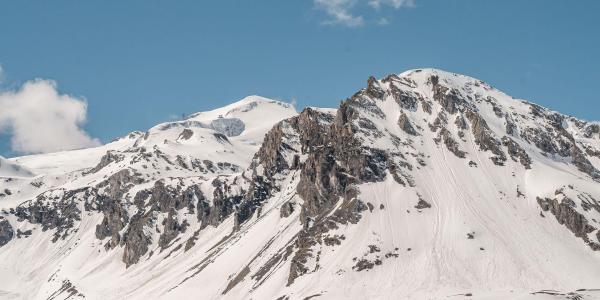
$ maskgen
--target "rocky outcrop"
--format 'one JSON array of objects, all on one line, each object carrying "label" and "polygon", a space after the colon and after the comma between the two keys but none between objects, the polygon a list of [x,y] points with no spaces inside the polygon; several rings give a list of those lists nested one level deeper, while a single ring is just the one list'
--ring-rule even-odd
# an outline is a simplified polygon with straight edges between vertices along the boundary
[{"label": "rocky outcrop", "polygon": [[434,100],[438,102],[442,107],[446,111],[451,114],[456,113],[461,105],[464,101],[460,98],[459,94],[456,90],[443,86],[439,81],[439,77],[434,75],[429,78],[430,82],[432,85],[433,92],[433,96]]},{"label": "rocky outcrop", "polygon": [[84,172],[84,176],[85,175],[93,173],[96,173],[108,165],[114,162],[119,162],[123,160],[124,159],[124,155],[116,153],[115,151],[107,151],[107,153],[103,156],[102,157],[100,161],[95,167],[88,171]]},{"label": "rocky outcrop", "polygon": [[121,240],[120,232],[129,221],[129,217],[125,208],[121,202],[105,196],[98,196],[97,202],[98,204],[98,208],[104,215],[101,223],[96,226],[95,236],[100,240],[110,237],[110,240],[105,245],[105,249],[109,250],[118,246]]},{"label": "rocky outcrop", "polygon": [[417,204],[417,205],[413,206],[417,209],[422,209],[431,208],[431,204],[430,204],[424,200],[425,199],[420,198]]},{"label": "rocky outcrop", "polygon": [[381,99],[384,97],[385,93],[383,89],[381,88],[379,83],[377,79],[372,76],[370,76],[367,83],[368,85],[366,89],[365,90],[365,94],[370,97],[376,99]]},{"label": "rocky outcrop", "polygon": [[594,138],[594,136],[599,136],[600,138],[600,124],[591,124],[587,126],[586,126],[584,130],[584,137],[589,138]]},{"label": "rocky outcrop", "polygon": [[449,151],[459,158],[465,158],[467,153],[461,150],[460,151],[460,147],[457,141],[453,138],[451,133],[446,128],[442,128],[439,133],[437,138],[435,140],[438,144],[441,140]]},{"label": "rocky outcrop", "polygon": [[391,84],[390,87],[389,92],[401,108],[406,110],[415,111],[417,110],[419,98],[415,95],[399,88],[395,85]]},{"label": "rocky outcrop", "polygon": [[525,150],[516,142],[512,139],[506,136],[502,137],[502,144],[507,147],[508,153],[512,160],[516,162],[520,162],[526,169],[531,169],[531,165],[532,163],[531,159]]},{"label": "rocky outcrop", "polygon": [[178,140],[189,140],[193,135],[193,131],[191,129],[187,128],[185,128],[180,134],[177,139]]},{"label": "rocky outcrop", "polygon": [[386,115],[377,104],[376,101],[369,97],[365,97],[362,92],[358,92],[345,102],[350,102],[352,106],[362,109],[365,112],[371,115],[382,119],[386,119]]},{"label": "rocky outcrop", "polygon": [[188,224],[186,220],[180,223],[177,217],[177,212],[173,207],[169,212],[166,218],[162,221],[163,229],[161,235],[159,236],[158,245],[161,249],[165,250],[176,237],[180,234],[185,232],[187,228]]},{"label": "rocky outcrop", "polygon": [[580,148],[574,143],[571,147],[570,152],[573,164],[578,168],[578,170],[587,174],[597,181],[600,181],[600,171],[594,167]]},{"label": "rocky outcrop", "polygon": [[286,218],[290,216],[294,211],[294,204],[290,202],[287,202],[283,204],[280,209],[280,217],[282,218]]},{"label": "rocky outcrop", "polygon": [[2,217],[0,217],[0,247],[1,247],[5,245],[13,239],[14,233],[13,227],[11,226],[10,222]]},{"label": "rocky outcrop", "polygon": [[376,182],[385,179],[387,171],[397,172],[398,166],[392,162],[392,156],[384,151],[368,147],[361,142],[354,133],[357,129],[354,122],[363,110],[363,106],[356,106],[352,98],[342,103],[332,124],[321,134],[325,139],[320,147],[316,147],[309,151],[300,175],[300,181],[297,188],[298,195],[304,200],[300,216],[305,228],[298,236],[294,245],[295,250],[290,269],[288,285],[293,283],[296,278],[311,271],[306,266],[308,259],[318,259],[318,255],[313,248],[324,244],[324,235],[330,230],[337,228],[338,224],[358,223],[362,212],[369,208],[359,199],[359,195],[355,185],[364,182]]},{"label": "rocky outcrop", "polygon": [[130,221],[127,229],[123,236],[123,240],[120,244],[124,246],[124,250],[122,259],[125,264],[128,267],[138,262],[141,257],[148,252],[149,247],[148,247],[151,242],[151,238],[145,232],[144,227],[152,225],[152,217],[151,213],[139,212],[133,216]]},{"label": "rocky outcrop", "polygon": [[380,181],[384,179],[389,165],[389,156],[383,151],[365,146],[354,134],[356,128],[352,121],[358,119],[359,112],[353,107],[353,101],[349,100],[342,103],[334,121],[331,125],[322,135],[327,138],[323,141],[323,146],[315,149],[309,153],[302,169],[300,182],[297,189],[298,194],[305,200],[303,208],[306,216],[313,217],[325,211],[337,202],[338,198],[345,195],[348,187],[355,183]]},{"label": "rocky outcrop", "polygon": [[91,189],[82,189],[71,191],[55,191],[63,194],[58,196],[51,191],[39,195],[36,199],[24,202],[15,208],[14,214],[18,219],[18,221],[28,221],[29,223],[41,225],[43,231],[51,230],[55,230],[53,240],[54,243],[60,238],[65,238],[74,227],[76,222],[81,220],[81,212],[78,204],[82,198],[84,198],[91,193]]},{"label": "rocky outcrop", "polygon": [[214,188],[213,195],[213,204],[209,212],[207,220],[201,220],[202,223],[207,222],[209,225],[216,226],[219,224],[233,213],[236,205],[240,203],[243,198],[243,195],[232,195],[230,188],[227,182],[223,181],[217,178],[211,183]]},{"label": "rocky outcrop", "polygon": [[413,136],[417,135],[417,132],[411,123],[408,117],[405,113],[402,113],[399,118],[398,120],[398,124],[401,129],[408,134]]},{"label": "rocky outcrop", "polygon": [[466,115],[467,119],[470,121],[473,135],[476,143],[477,143],[482,151],[488,151],[493,152],[494,156],[490,158],[496,165],[503,165],[506,160],[506,156],[501,147],[501,142],[495,138],[493,132],[489,128],[485,119],[480,116],[477,112],[471,110],[467,110]]},{"label": "rocky outcrop", "polygon": [[600,238],[599,236],[595,242],[588,237],[588,234],[593,232],[597,229],[590,225],[584,215],[576,211],[573,206],[573,202],[571,199],[565,198],[560,202],[556,199],[542,198],[537,197],[537,201],[543,211],[548,211],[554,215],[557,221],[571,231],[575,236],[580,238],[586,242],[593,250],[598,251],[600,250]]}]

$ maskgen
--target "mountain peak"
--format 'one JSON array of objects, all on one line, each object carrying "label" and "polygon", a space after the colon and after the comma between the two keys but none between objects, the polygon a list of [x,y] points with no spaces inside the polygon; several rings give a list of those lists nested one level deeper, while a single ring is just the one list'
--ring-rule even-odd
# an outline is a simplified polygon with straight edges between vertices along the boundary
[{"label": "mountain peak", "polygon": [[184,120],[160,124],[143,133],[137,133],[98,148],[18,158],[11,160],[40,174],[34,178],[7,178],[1,183],[11,194],[0,191],[0,205],[5,209],[0,216],[0,251],[6,278],[0,289],[23,298],[87,298],[182,299],[191,297],[211,299],[301,299],[314,297],[372,299],[384,298],[423,299],[471,296],[493,299],[519,298],[532,299],[548,291],[584,299],[600,277],[600,127],[509,96],[476,79],[436,69],[417,69],[366,81],[368,86],[342,102],[337,109],[306,108],[298,114],[290,104],[253,95],[224,107],[192,115]]}]

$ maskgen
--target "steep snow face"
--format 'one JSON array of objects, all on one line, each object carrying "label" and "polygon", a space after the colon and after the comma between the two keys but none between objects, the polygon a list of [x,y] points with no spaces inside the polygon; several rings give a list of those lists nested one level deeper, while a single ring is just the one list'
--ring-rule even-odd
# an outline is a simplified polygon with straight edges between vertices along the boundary
[{"label": "steep snow face", "polygon": [[600,265],[600,125],[566,116],[522,100],[515,99],[474,78],[432,69],[419,69],[368,81],[368,86],[343,102],[338,109],[307,108],[297,116],[291,105],[255,96],[210,112],[197,113],[184,120],[160,124],[143,133],[136,133],[100,148],[11,159],[42,176],[3,183],[18,191],[2,201],[4,210],[0,219],[0,292],[8,297],[30,299],[108,299],[308,299],[438,299],[445,298],[510,299],[553,299],[559,296],[575,299],[599,299]]}]

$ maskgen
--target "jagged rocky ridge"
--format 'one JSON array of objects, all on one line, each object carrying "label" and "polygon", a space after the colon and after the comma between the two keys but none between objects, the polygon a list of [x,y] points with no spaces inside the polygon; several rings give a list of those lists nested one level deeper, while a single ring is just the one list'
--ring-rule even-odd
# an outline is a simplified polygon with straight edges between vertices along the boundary
[{"label": "jagged rocky ridge", "polygon": [[[209,279],[216,283],[202,292],[208,297],[265,297],[300,298],[318,295],[348,296],[348,291],[310,281],[315,277],[332,284],[340,280],[361,281],[365,272],[388,272],[396,265],[409,266],[432,255],[428,248],[439,246],[458,262],[446,262],[414,275],[425,282],[436,275],[467,267],[467,274],[448,286],[454,291],[501,289],[508,286],[534,293],[536,288],[570,289],[573,282],[593,282],[600,274],[591,267],[600,265],[599,183],[600,139],[598,125],[553,112],[529,102],[512,99],[479,80],[436,70],[414,70],[380,80],[370,77],[367,87],[341,103],[336,110],[308,108],[273,125],[251,159],[228,162],[226,157],[246,128],[244,121],[205,121],[187,120],[158,126],[158,131],[173,131],[167,138],[153,131],[131,134],[132,146],[106,152],[95,166],[69,174],[69,179],[90,182],[73,190],[69,185],[53,186],[5,211],[0,226],[0,250],[47,234],[51,236],[48,247],[74,247],[69,241],[81,239],[84,227],[91,231],[103,257],[119,256],[124,279],[132,280],[126,269],[147,270],[153,264],[163,262],[161,286],[142,292],[138,274],[117,298],[126,296],[185,297],[220,267],[234,273]],[[478,269],[479,264],[507,264],[505,271],[536,265],[508,246],[530,239],[519,234],[518,221],[537,233],[550,231],[566,239],[551,237],[555,252],[576,248],[591,265],[573,278],[563,278],[559,267],[547,269],[544,276],[534,272],[496,279]],[[222,161],[177,152],[175,145],[190,143],[195,139],[213,139],[215,145],[224,145]],[[390,287],[388,291],[357,292],[367,298],[385,295],[446,295],[447,290],[437,287],[435,291]],[[61,262],[52,267],[82,295],[91,292],[84,275],[61,272]],[[466,263],[471,247],[479,252],[497,250],[499,258],[478,258]],[[449,249],[442,234],[468,236],[462,245]],[[250,102],[223,114],[253,111],[263,102]],[[555,179],[543,184],[535,179],[539,172],[552,172]],[[524,248],[536,253],[547,250],[541,241]],[[575,268],[583,267],[580,258],[568,261]],[[510,213],[527,217],[508,221]],[[469,172],[465,179],[457,177],[455,172]],[[407,279],[407,275],[395,274],[392,279]],[[47,291],[41,287],[34,296],[39,297]],[[472,239],[483,245],[470,247]],[[530,285],[520,285],[520,280],[531,281]],[[241,255],[239,247],[250,245]],[[489,217],[498,209],[497,219]],[[42,182],[38,190],[51,184]],[[70,261],[68,253],[60,261]],[[185,267],[168,265],[183,263]]]}]

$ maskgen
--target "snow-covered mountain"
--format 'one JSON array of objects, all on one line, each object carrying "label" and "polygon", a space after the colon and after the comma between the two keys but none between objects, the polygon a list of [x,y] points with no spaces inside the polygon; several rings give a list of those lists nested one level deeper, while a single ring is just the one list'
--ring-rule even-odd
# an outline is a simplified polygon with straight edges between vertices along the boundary
[{"label": "snow-covered mountain", "polygon": [[449,298],[510,299],[599,299],[600,295],[600,124],[579,120],[509,96],[477,79],[433,69],[419,69],[368,81],[368,86],[341,103],[338,109],[307,108],[298,114],[290,104],[253,96],[217,110],[194,114],[185,120],[160,124],[143,133],[136,132],[97,148],[0,160],[0,297],[10,299],[436,299]]}]

